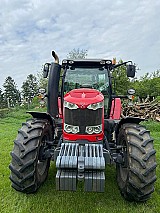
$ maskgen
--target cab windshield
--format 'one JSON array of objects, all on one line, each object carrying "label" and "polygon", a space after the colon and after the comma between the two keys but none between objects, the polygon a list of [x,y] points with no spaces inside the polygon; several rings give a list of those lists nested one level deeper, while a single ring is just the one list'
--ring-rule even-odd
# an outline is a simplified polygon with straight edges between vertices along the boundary
[{"label": "cab windshield", "polygon": [[99,90],[100,92],[105,91],[107,91],[109,87],[108,73],[107,73],[106,69],[100,68],[99,70],[98,68],[94,69],[75,68],[74,70],[68,69],[66,74],[64,86],[65,92],[69,92],[71,90],[81,88],[91,88]]},{"label": "cab windshield", "polygon": [[102,68],[77,68],[73,69],[67,69],[67,70],[64,82],[64,93],[66,93],[74,89],[83,88],[90,88],[95,89],[101,92],[104,96],[105,114],[107,114],[108,109],[109,91],[109,81],[108,72],[106,69]]}]

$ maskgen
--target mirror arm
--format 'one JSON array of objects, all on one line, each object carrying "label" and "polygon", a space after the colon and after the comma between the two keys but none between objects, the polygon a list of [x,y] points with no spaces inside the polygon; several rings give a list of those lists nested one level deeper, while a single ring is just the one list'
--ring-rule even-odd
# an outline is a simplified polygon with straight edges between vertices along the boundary
[{"label": "mirror arm", "polygon": [[123,65],[126,65],[128,63],[132,63],[132,61],[126,61],[128,62],[124,62],[113,66],[113,68],[115,68],[119,67]]}]

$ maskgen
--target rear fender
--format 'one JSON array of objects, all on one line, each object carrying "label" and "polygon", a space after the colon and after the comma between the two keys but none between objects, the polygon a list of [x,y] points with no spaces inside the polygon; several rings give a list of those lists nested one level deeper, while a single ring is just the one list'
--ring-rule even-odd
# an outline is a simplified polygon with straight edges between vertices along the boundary
[{"label": "rear fender", "polygon": [[125,117],[127,118],[122,118],[117,124],[115,129],[116,139],[118,137],[119,131],[122,125],[126,123],[133,123],[138,124],[146,119],[135,117]]},{"label": "rear fender", "polygon": [[44,112],[37,112],[31,111],[27,111],[27,113],[31,114],[33,118],[44,119],[48,120],[53,128],[55,127],[55,121],[53,117],[48,113]]},{"label": "rear fender", "polygon": [[119,120],[121,115],[121,111],[122,107],[121,100],[120,98],[116,98],[112,100],[111,110],[110,115],[110,119],[116,119],[117,120],[118,119]]}]

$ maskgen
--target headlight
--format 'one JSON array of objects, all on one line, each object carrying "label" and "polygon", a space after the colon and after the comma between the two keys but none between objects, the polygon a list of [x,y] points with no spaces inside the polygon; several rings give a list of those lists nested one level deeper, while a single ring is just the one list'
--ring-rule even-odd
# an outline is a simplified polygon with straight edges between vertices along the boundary
[{"label": "headlight", "polygon": [[102,125],[98,125],[96,126],[87,126],[85,131],[86,131],[87,134],[91,134],[96,133],[97,134],[101,132],[102,130]]},{"label": "headlight", "polygon": [[71,133],[75,134],[79,132],[79,126],[75,126],[66,124],[64,122],[64,129],[67,133]]},{"label": "headlight", "polygon": [[96,110],[100,108],[103,108],[103,102],[97,102],[99,103],[94,103],[89,105],[87,108],[89,109]]},{"label": "headlight", "polygon": [[86,129],[86,133],[89,134],[93,134],[94,132],[94,130],[92,126],[87,126]]},{"label": "headlight", "polygon": [[72,110],[73,109],[77,109],[78,107],[76,104],[65,101],[64,102],[64,107],[65,107]]}]

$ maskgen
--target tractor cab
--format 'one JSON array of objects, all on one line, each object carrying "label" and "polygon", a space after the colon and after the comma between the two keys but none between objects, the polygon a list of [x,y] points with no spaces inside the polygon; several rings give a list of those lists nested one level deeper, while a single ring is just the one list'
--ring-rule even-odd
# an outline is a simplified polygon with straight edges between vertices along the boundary
[{"label": "tractor cab", "polygon": [[112,64],[111,60],[84,60],[63,60],[62,63],[63,74],[61,84],[61,104],[57,107],[59,108],[61,107],[63,122],[63,139],[69,141],[80,141],[84,140],[92,142],[102,142],[104,137],[104,117],[109,117],[109,113],[111,104],[111,91],[109,74],[108,70]]},{"label": "tractor cab", "polygon": [[[90,93],[91,93],[92,89],[96,90],[102,93],[104,97],[104,114],[107,118],[108,113],[108,109],[110,96],[111,92],[110,84],[109,75],[107,68],[107,66],[103,66],[101,61],[97,62],[96,66],[90,66],[90,67],[85,65],[86,61],[85,60],[82,62],[84,67],[80,67],[83,65],[81,63],[78,67],[78,64],[76,65],[76,61],[72,61],[75,65],[69,66],[67,67],[64,80],[64,86],[62,91],[66,94],[72,90],[86,88],[86,89],[90,89]],[[66,61],[63,61],[62,63],[64,66],[64,70]],[[67,61],[68,66],[71,62],[71,61]]]}]

